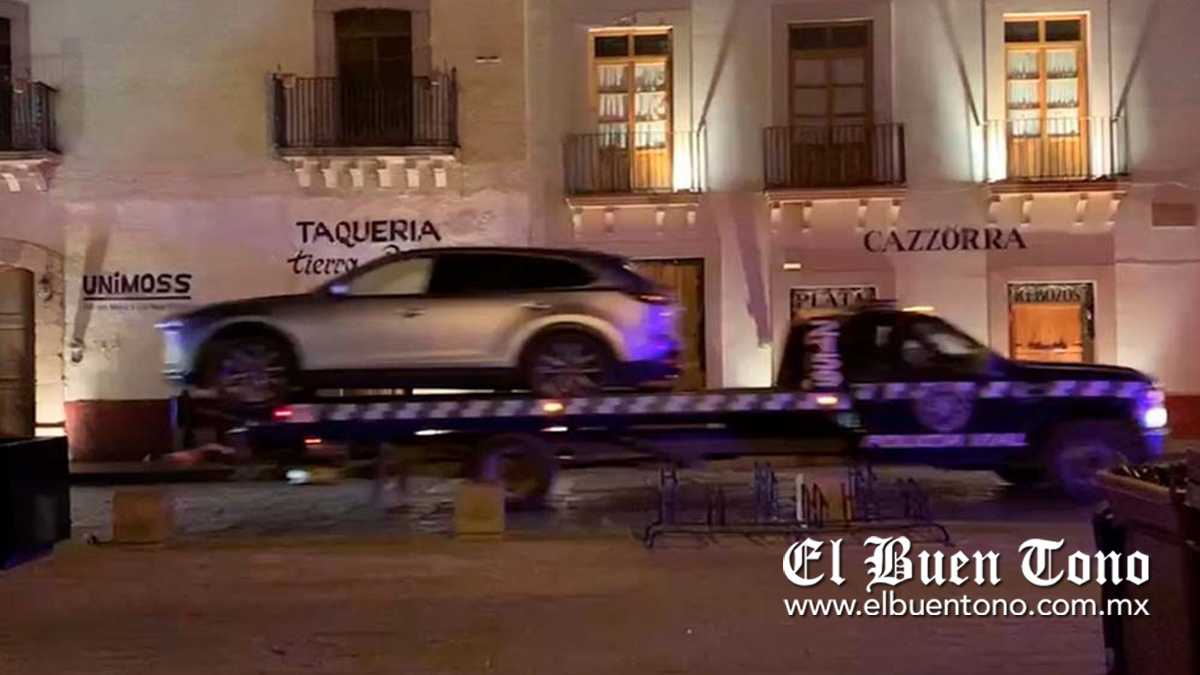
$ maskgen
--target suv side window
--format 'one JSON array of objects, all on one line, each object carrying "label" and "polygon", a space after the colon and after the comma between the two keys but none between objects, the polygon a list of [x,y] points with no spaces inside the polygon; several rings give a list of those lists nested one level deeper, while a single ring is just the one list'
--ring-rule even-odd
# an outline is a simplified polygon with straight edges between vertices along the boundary
[{"label": "suv side window", "polygon": [[577,288],[590,284],[594,278],[590,272],[576,263],[562,259],[495,253],[451,253],[438,255],[430,286],[430,293],[445,295],[467,295],[502,292],[515,292]]},{"label": "suv side window", "polygon": [[347,294],[353,296],[383,296],[416,295],[425,293],[429,284],[433,261],[430,257],[422,256],[402,259],[376,267],[350,280],[346,289]]}]

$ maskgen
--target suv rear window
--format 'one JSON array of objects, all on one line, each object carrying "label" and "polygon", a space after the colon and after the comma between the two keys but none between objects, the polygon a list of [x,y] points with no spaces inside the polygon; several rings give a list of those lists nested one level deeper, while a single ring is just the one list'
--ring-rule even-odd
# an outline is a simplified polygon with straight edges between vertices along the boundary
[{"label": "suv rear window", "polygon": [[586,286],[594,280],[592,273],[575,262],[556,258],[495,253],[445,253],[438,256],[430,284],[430,293],[456,295],[469,294],[567,289]]}]

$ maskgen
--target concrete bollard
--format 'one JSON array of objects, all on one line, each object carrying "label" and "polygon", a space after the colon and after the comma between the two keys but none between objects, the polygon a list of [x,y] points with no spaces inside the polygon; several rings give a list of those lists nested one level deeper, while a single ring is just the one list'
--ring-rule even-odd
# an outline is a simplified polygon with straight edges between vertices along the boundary
[{"label": "concrete bollard", "polygon": [[174,529],[174,500],[166,489],[158,488],[140,488],[142,489],[119,490],[114,494],[112,525],[114,542],[122,544],[156,544],[163,543],[172,537]]},{"label": "concrete bollard", "polygon": [[489,483],[464,481],[457,486],[455,494],[454,533],[458,538],[477,540],[494,540],[502,537],[505,527],[505,490],[502,483]]}]

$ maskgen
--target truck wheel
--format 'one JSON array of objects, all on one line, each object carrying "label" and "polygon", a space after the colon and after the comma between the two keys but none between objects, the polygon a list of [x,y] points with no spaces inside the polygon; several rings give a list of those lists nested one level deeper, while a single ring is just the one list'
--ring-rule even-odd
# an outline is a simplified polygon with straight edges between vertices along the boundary
[{"label": "truck wheel", "polygon": [[507,508],[514,510],[527,510],[540,508],[544,506],[558,469],[557,458],[546,444],[535,436],[515,434],[496,437],[484,443],[468,473],[475,480],[486,482],[502,480],[505,486]]},{"label": "truck wheel", "polygon": [[998,477],[1009,484],[1019,487],[1033,487],[1043,482],[1046,478],[1046,474],[1043,469],[1035,467],[1013,466],[1009,467],[997,468],[993,470]]},{"label": "truck wheel", "polygon": [[1085,421],[1066,424],[1058,427],[1051,432],[1046,448],[1046,457],[1051,473],[1059,487],[1071,497],[1079,501],[1092,501],[1099,495],[1093,481],[1097,474],[1122,462],[1125,448],[1132,440],[1129,431],[1120,423],[1097,421]]}]

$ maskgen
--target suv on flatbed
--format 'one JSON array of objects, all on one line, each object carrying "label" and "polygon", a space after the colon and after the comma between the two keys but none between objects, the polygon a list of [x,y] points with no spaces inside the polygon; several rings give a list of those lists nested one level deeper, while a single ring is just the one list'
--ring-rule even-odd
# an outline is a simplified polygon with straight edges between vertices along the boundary
[{"label": "suv on flatbed", "polygon": [[211,305],[167,319],[158,326],[164,335],[166,376],[210,391],[237,411],[262,410],[285,400],[298,388],[527,388],[542,396],[583,395],[608,387],[662,387],[678,373],[678,311],[673,299],[617,256],[582,250],[464,247],[410,251],[371,262],[306,294],[245,299]]}]

